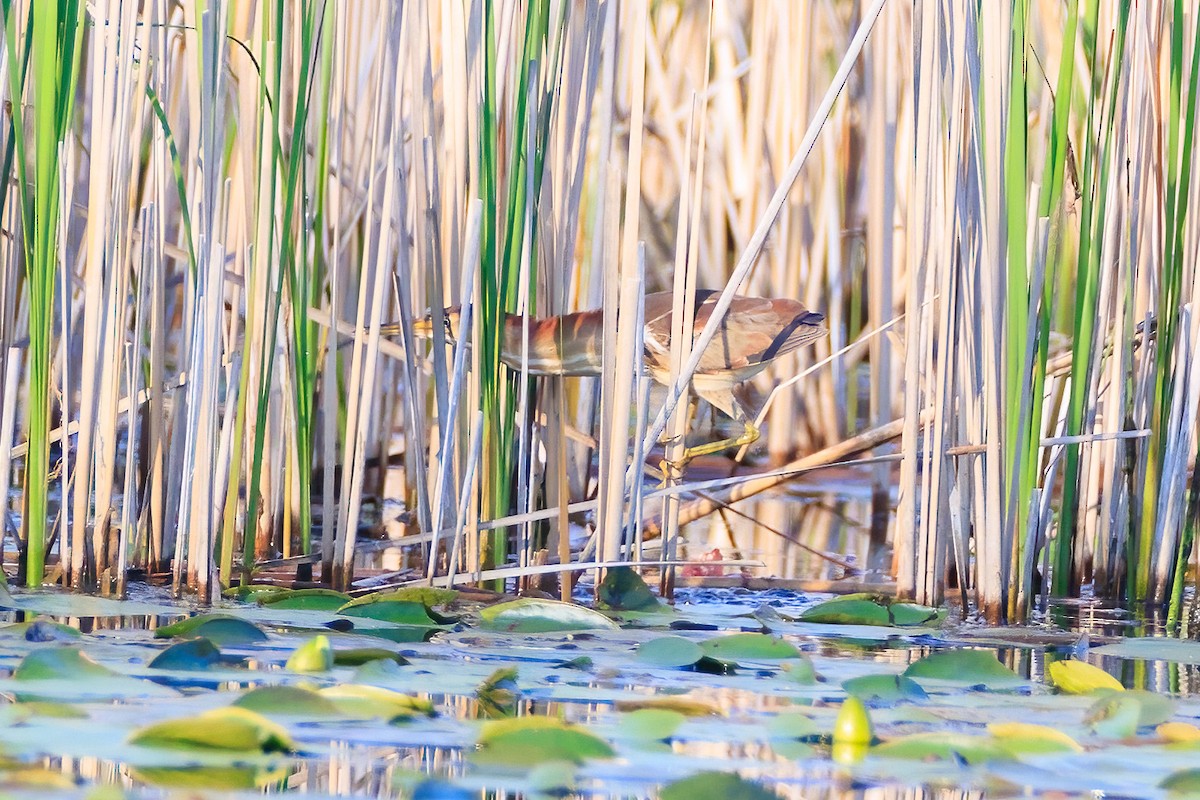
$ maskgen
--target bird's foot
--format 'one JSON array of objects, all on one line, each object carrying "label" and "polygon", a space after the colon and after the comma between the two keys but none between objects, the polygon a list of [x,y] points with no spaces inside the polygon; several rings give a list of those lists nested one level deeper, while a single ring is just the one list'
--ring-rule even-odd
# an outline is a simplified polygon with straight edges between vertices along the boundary
[{"label": "bird's foot", "polygon": [[676,483],[682,479],[684,467],[690,459],[685,454],[680,460],[670,460],[665,458],[660,461],[659,468],[662,478],[659,488],[664,488],[672,483]]},{"label": "bird's foot", "polygon": [[742,434],[736,437],[728,438],[688,448],[684,451],[683,464],[701,455],[714,454],[732,448],[739,448],[746,445],[752,444],[757,441],[760,435],[759,429],[750,422],[744,422],[744,430]]}]

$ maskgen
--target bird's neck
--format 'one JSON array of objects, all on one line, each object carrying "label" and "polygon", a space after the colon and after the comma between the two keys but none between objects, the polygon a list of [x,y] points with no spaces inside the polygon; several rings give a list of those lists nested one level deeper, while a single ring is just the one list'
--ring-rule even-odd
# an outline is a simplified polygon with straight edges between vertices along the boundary
[{"label": "bird's neck", "polygon": [[511,316],[506,319],[504,341],[500,359],[512,368],[520,370],[524,361],[530,373],[546,375],[597,376],[600,370],[600,325],[594,324],[586,316],[594,312],[577,313],[540,319]]}]

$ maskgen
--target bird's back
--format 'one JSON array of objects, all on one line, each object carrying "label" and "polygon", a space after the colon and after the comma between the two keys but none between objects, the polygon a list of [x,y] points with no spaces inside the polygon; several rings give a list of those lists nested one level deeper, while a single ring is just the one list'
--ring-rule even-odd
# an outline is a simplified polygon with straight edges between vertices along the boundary
[{"label": "bird's back", "polygon": [[[756,372],[770,362],[826,335],[827,331],[822,324],[825,315],[810,311],[801,303],[790,299],[735,296],[723,319],[716,335],[702,356],[696,374],[727,372]],[[655,372],[669,369],[673,306],[672,292],[650,294],[645,298],[646,340],[646,357]],[[698,334],[708,322],[720,293],[713,290],[696,290],[694,331]]]}]

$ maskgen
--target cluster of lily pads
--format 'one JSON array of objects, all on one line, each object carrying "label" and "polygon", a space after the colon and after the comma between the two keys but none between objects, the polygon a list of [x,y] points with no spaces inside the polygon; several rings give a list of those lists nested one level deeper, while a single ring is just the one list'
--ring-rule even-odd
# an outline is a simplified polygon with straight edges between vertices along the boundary
[{"label": "cluster of lily pads", "polygon": [[[329,792],[327,762],[351,751],[350,768],[374,776],[371,792],[383,796],[465,798],[496,791],[559,797],[572,792],[698,800],[797,796],[819,786],[828,794],[863,786],[942,787],[1015,793],[1096,791],[1131,797],[1200,793],[1200,701],[1127,688],[1087,658],[1157,658],[1164,648],[1183,661],[1198,656],[1188,641],[1130,641],[1088,650],[1009,640],[1007,652],[1022,651],[1045,670],[1046,682],[1027,679],[945,620],[944,611],[869,595],[847,595],[795,609],[665,606],[630,570],[611,570],[594,608],[529,597],[486,605],[465,602],[455,591],[417,588],[353,597],[330,591],[250,587],[213,609],[188,609],[172,603],[0,591],[0,604],[22,620],[0,628],[0,692],[12,701],[0,707],[0,787],[33,793],[90,791],[109,798],[167,787]],[[52,758],[110,765],[94,775],[47,768]]]}]

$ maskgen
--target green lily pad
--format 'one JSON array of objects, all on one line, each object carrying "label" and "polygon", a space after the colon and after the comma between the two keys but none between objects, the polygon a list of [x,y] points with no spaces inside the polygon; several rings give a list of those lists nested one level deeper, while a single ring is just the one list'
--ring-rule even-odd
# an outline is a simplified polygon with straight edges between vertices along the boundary
[{"label": "green lily pad", "polygon": [[420,626],[435,626],[439,624],[430,615],[425,605],[418,602],[394,600],[374,600],[367,602],[356,600],[341,606],[337,611],[338,615],[367,618],[403,625]]},{"label": "green lily pad", "polygon": [[688,639],[675,636],[665,636],[642,643],[637,650],[637,661],[653,666],[663,668],[679,668],[692,666],[705,656],[705,651],[700,645]]},{"label": "green lily pad", "polygon": [[295,686],[279,685],[258,687],[242,694],[233,704],[234,706],[266,715],[298,716],[310,718],[322,718],[335,717],[343,714],[335,702],[310,689]]},{"label": "green lily pad", "polygon": [[247,790],[261,788],[284,780],[290,771],[286,765],[248,766],[224,766],[140,767],[131,767],[130,771],[134,778],[149,785],[173,789],[188,789],[206,792]]},{"label": "green lily pad", "polygon": [[1005,723],[992,723],[987,726],[988,731],[1003,749],[1014,756],[1051,753],[1082,752],[1083,747],[1061,730],[1047,726],[1020,722],[1009,722]]},{"label": "green lily pad", "polygon": [[1103,697],[1098,708],[1094,706],[1089,712],[1087,721],[1094,733],[1102,738],[1117,739],[1129,739],[1136,736],[1142,713],[1142,703],[1136,698],[1126,696],[1126,692],[1112,692]]},{"label": "green lily pad", "polygon": [[193,617],[156,629],[154,635],[158,638],[203,637],[219,647],[248,645],[267,641],[268,637],[261,629],[249,622],[226,614],[207,614]]},{"label": "green lily pad", "polygon": [[894,600],[883,596],[865,593],[858,593],[844,596],[820,603],[804,611],[800,617],[801,621],[814,623],[908,627],[918,627],[936,625],[945,620],[946,610]]},{"label": "green lily pad", "polygon": [[719,658],[731,660],[778,660],[799,658],[803,655],[796,646],[782,639],[759,633],[739,633],[711,638],[700,644],[706,654]]},{"label": "green lily pad", "polygon": [[668,709],[639,709],[621,715],[619,723],[619,731],[622,737],[636,740],[657,741],[668,740],[687,719],[684,714]]},{"label": "green lily pad", "polygon": [[488,607],[480,611],[481,627],[492,630],[527,633],[570,631],[611,630],[618,627],[613,621],[593,610],[571,603],[533,598],[522,598]]},{"label": "green lily pad", "polygon": [[779,800],[779,795],[770,791],[758,784],[748,781],[733,773],[711,771],[700,773],[672,783],[664,787],[659,795],[662,800]]},{"label": "green lily pad", "polygon": [[821,732],[817,723],[810,717],[802,713],[794,712],[783,712],[768,718],[767,727],[771,739],[806,739],[818,736]]},{"label": "green lily pad", "polygon": [[991,652],[969,649],[935,652],[909,665],[903,674],[907,677],[917,679],[932,679],[997,688],[1009,687],[1023,682],[1020,676],[1003,665]]},{"label": "green lily pad", "polygon": [[613,610],[636,611],[650,611],[661,610],[664,606],[658,597],[654,595],[639,574],[629,567],[615,567],[607,570],[598,591],[599,602],[605,607]]},{"label": "green lily pad", "polygon": [[434,712],[432,704],[428,701],[380,687],[356,684],[340,684],[319,690],[320,696],[332,702],[344,714],[366,718],[376,718],[395,721],[420,716],[432,716]]},{"label": "green lily pad", "polygon": [[86,681],[92,679],[118,677],[118,673],[96,662],[78,648],[72,647],[56,647],[36,650],[26,655],[13,673],[14,680],[23,681],[54,680],[79,680]]},{"label": "green lily pad", "polygon": [[1174,796],[1200,796],[1200,769],[1179,770],[1169,775],[1158,784],[1159,788],[1165,789]]},{"label": "green lily pad", "polygon": [[377,602],[414,602],[423,605],[427,608],[446,605],[455,601],[461,593],[456,590],[443,588],[422,586],[416,586],[371,593],[351,600],[349,605],[367,604]]},{"label": "green lily pad", "polygon": [[476,690],[476,698],[479,702],[481,714],[486,718],[497,719],[515,715],[517,701],[520,696],[517,680],[518,672],[516,668],[502,668],[493,672]]},{"label": "green lily pad", "polygon": [[917,760],[961,760],[971,764],[979,764],[991,761],[1010,761],[1014,758],[998,743],[990,737],[964,734],[935,732],[909,735],[890,740],[871,748],[870,753],[876,756]]},{"label": "green lily pad", "polygon": [[316,635],[299,646],[287,661],[285,666],[289,670],[296,672],[312,673],[329,671],[334,665],[334,654],[328,637],[324,635]]},{"label": "green lily pad", "polygon": [[866,702],[877,701],[890,702],[927,699],[929,694],[913,679],[904,675],[889,675],[865,675],[843,681],[842,688],[847,694],[855,696]]},{"label": "green lily pad", "polygon": [[192,717],[181,718],[153,724],[135,731],[129,738],[130,743],[151,747],[192,750],[215,750],[248,753],[292,752],[297,748],[286,730],[258,713],[234,706],[207,711]]},{"label": "green lily pad", "polygon": [[1152,692],[1141,690],[1127,690],[1127,691],[1102,694],[1097,701],[1090,706],[1085,717],[1085,722],[1091,724],[1111,716],[1116,710],[1117,701],[1122,699],[1136,703],[1139,709],[1137,727],[1157,726],[1168,721],[1173,717],[1176,705],[1171,698]]},{"label": "green lily pad", "polygon": [[486,723],[482,730],[478,744],[479,748],[470,758],[477,763],[518,767],[530,767],[548,762],[560,761],[579,765],[590,759],[611,759],[616,753],[609,744],[580,726],[574,725],[555,718],[539,716],[527,716]]},{"label": "green lily pad", "polygon": [[221,652],[209,639],[199,637],[170,645],[147,664],[148,668],[166,670],[199,671],[209,670],[221,663]]},{"label": "green lily pad", "polygon": [[400,665],[405,665],[409,663],[408,659],[396,652],[382,648],[350,648],[333,651],[334,662],[335,666],[343,666],[358,667],[373,661],[384,660]]},{"label": "green lily pad", "polygon": [[336,611],[352,600],[350,596],[342,592],[319,588],[310,588],[306,589],[279,589],[273,592],[258,593],[255,598],[259,604],[279,609],[292,609]]}]

